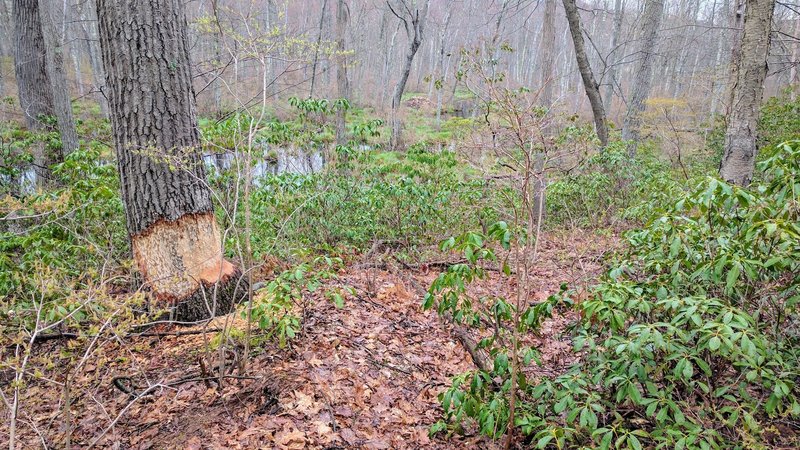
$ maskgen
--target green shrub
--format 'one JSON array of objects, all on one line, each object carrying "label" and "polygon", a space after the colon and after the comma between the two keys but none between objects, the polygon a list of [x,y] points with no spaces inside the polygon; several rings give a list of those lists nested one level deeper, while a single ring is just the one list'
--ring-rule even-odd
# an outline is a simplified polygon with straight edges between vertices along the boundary
[{"label": "green shrub", "polygon": [[682,191],[681,184],[677,182],[668,164],[646,153],[636,159],[631,159],[627,153],[625,142],[617,141],[612,143],[602,152],[590,156],[585,163],[571,174],[558,179],[548,185],[546,203],[548,221],[556,226],[570,224],[581,227],[593,227],[609,225],[615,221],[628,219],[640,221],[646,220],[658,212],[653,206],[666,204]]},{"label": "green shrub", "polygon": [[[645,227],[626,234],[630,246],[591,293],[590,298],[574,305],[581,318],[574,326],[572,339],[579,361],[562,374],[521,385],[521,407],[514,423],[534,447],[657,448],[762,448],[770,444],[775,423],[800,417],[798,390],[798,326],[797,307],[800,302],[800,166],[800,140],[769,148],[760,166],[764,182],[745,190],[709,177]],[[442,401],[446,418],[454,429],[471,420],[479,422],[481,432],[495,438],[502,427],[490,430],[486,425],[486,411],[498,411],[494,422],[508,421],[503,390],[475,379],[488,380],[485,373],[458,376]],[[434,430],[444,429],[447,421],[436,425]],[[791,441],[791,435],[776,437]]]},{"label": "green shrub", "polygon": [[269,251],[286,256],[296,248],[368,250],[377,240],[390,247],[411,249],[434,244],[453,231],[474,228],[494,212],[483,208],[489,201],[490,194],[482,180],[470,180],[459,168],[455,156],[450,152],[436,153],[418,150],[404,154],[370,151],[353,152],[355,157],[350,163],[349,175],[329,169],[320,173],[303,175],[288,173],[265,177],[251,198],[253,215],[253,246],[257,259]]},{"label": "green shrub", "polygon": [[0,200],[0,209],[15,217],[13,225],[0,232],[0,308],[21,321],[32,319],[31,299],[44,298],[47,302],[45,313],[53,311],[51,319],[67,314],[73,292],[97,283],[104,271],[106,277],[125,261],[128,247],[123,208],[118,189],[119,184],[115,167],[101,158],[99,150],[91,146],[85,146],[67,156],[65,162],[54,167],[53,173],[61,188],[46,192],[38,191],[34,194],[17,199],[10,197]]}]

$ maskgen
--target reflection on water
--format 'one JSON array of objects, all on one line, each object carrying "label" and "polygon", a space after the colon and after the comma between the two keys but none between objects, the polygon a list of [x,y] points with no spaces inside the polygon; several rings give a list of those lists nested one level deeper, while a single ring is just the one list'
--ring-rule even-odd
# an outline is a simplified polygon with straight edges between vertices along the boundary
[{"label": "reflection on water", "polygon": [[[9,187],[12,192],[16,192],[20,195],[30,195],[36,193],[36,184],[37,176],[33,167],[29,167],[20,173],[19,178],[15,180],[10,176],[4,174],[0,175],[0,186],[5,185],[9,185],[11,182],[17,184],[18,191],[15,191],[13,187]],[[1,192],[0,196],[2,196]]]},{"label": "reflection on water", "polygon": [[[323,152],[319,150],[277,148],[268,152],[268,157],[256,162],[252,168],[252,180],[257,180],[267,175],[277,175],[283,173],[309,174],[321,171],[326,163]],[[237,162],[243,164],[245,159],[237,160],[237,155],[232,152],[203,156],[208,168],[215,171],[232,169],[237,170]],[[245,167],[241,167],[242,172]]]},{"label": "reflection on water", "polygon": [[[321,171],[325,165],[325,158],[323,152],[318,149],[304,149],[274,148],[268,153],[269,157],[256,162],[252,169],[252,178],[258,185],[258,179],[268,175],[275,175],[283,173],[309,174]],[[205,155],[203,158],[207,168],[213,171],[236,169],[237,155],[232,152],[219,154]],[[36,192],[37,176],[32,166],[22,172],[17,182],[19,187],[19,195],[29,195]],[[0,184],[7,184],[13,182],[8,175],[0,175]],[[243,158],[239,162],[244,163]],[[243,174],[244,167],[241,168]]]}]

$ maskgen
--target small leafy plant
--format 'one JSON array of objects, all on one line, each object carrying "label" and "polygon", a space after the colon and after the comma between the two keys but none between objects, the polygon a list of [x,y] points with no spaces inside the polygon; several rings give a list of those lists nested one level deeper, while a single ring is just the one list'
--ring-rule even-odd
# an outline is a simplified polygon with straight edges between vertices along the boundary
[{"label": "small leafy plant", "polygon": [[[342,264],[342,259],[324,256],[320,256],[307,263],[301,263],[288,270],[282,272],[255,295],[251,312],[251,318],[264,333],[264,339],[275,339],[282,348],[299,333],[308,302],[308,296],[316,292],[325,282],[339,278],[336,271]],[[338,308],[344,307],[345,295],[354,293],[350,287],[330,287],[322,294]],[[241,314],[246,319],[246,310]]]}]

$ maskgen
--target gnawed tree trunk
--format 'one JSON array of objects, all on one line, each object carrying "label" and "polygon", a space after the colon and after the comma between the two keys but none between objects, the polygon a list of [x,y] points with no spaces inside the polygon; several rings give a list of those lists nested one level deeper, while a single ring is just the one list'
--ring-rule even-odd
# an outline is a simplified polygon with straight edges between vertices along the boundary
[{"label": "gnawed tree trunk", "polygon": [[608,129],[606,117],[601,96],[599,90],[599,86],[595,80],[585,49],[579,13],[576,4],[575,0],[563,0],[563,2],[574,46],[576,58],[586,94],[589,99],[595,123],[596,132],[603,148],[608,145]]},{"label": "gnawed tree trunk", "polygon": [[639,61],[628,101],[628,106],[623,125],[622,138],[631,141],[627,151],[631,157],[635,155],[640,138],[640,132],[642,121],[641,115],[646,109],[646,101],[650,94],[652,69],[653,64],[655,47],[664,7],[664,0],[645,0],[645,5],[640,32],[638,35],[641,42]]},{"label": "gnawed tree trunk", "polygon": [[733,99],[725,139],[725,149],[720,168],[720,176],[728,182],[743,186],[748,185],[752,180],[757,150],[756,141],[759,110],[763,94],[764,82],[767,72],[767,58],[769,54],[771,22],[776,0],[747,0],[744,15],[744,27],[741,39],[741,48],[736,78],[733,90]]},{"label": "gnawed tree trunk", "polygon": [[409,47],[406,54],[400,78],[395,88],[392,100],[391,111],[392,127],[390,141],[390,149],[397,150],[402,148],[402,123],[399,113],[402,98],[415,56],[422,42],[424,29],[428,8],[428,0],[419,0],[421,5],[410,6],[406,3],[410,0],[400,0],[399,5],[392,6],[392,1],[387,2],[393,14],[402,22],[409,40]]},{"label": "gnawed tree trunk", "polygon": [[205,182],[205,172],[201,157],[194,92],[191,81],[186,18],[181,0],[97,0],[99,30],[114,139],[133,255],[143,278],[159,305],[170,308],[171,318],[181,321],[192,321],[228,313],[243,293],[238,268],[224,258],[220,232],[214,215],[210,189]]},{"label": "gnawed tree trunk", "polygon": [[[46,49],[39,10],[38,0],[13,0],[15,54],[15,72],[18,88],[19,101],[28,129],[38,131],[52,129],[47,119],[55,116],[54,99],[47,67]],[[35,147],[33,154],[37,182],[44,183],[51,179],[49,167],[63,160],[63,154],[60,149],[49,149],[42,145]]]}]

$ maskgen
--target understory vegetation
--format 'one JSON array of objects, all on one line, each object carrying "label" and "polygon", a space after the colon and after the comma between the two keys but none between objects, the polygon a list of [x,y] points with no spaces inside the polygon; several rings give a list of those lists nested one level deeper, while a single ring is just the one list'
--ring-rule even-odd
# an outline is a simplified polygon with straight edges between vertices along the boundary
[{"label": "understory vegetation", "polygon": [[[549,171],[545,205],[538,230],[519,211],[530,207],[530,193],[509,182],[509,162],[525,156],[518,151],[485,157],[479,169],[470,150],[441,149],[424,139],[403,153],[381,149],[383,122],[356,110],[348,125],[352,140],[333,149],[330,117],[349,104],[323,101],[294,101],[296,119],[260,121],[245,115],[202,123],[211,186],[219,201],[217,211],[230,257],[238,258],[243,245],[251,245],[255,289],[252,298],[236,310],[255,330],[230,327],[210,341],[210,352],[231,345],[287,347],[303,330],[311,298],[318,294],[338,308],[350,308],[358,294],[338,277],[345,267],[362,263],[416,265],[448,257],[420,303],[456,327],[465,327],[477,336],[474,350],[488,355],[475,369],[455,376],[439,396],[442,416],[429,430],[437,438],[476,432],[497,440],[511,433],[533,448],[760,448],[791,440],[786,431],[800,414],[796,382],[800,292],[800,141],[783,141],[800,129],[793,116],[798,104],[787,97],[768,102],[763,112],[764,145],[755,182],[748,189],[730,185],[714,177],[717,136],[712,128],[705,146],[677,163],[663,156],[657,140],[641,146],[635,159],[628,156],[626,143],[616,136],[603,152],[566,156],[569,168]],[[55,188],[5,196],[1,205],[6,214],[0,238],[0,313],[5,347],[21,350],[4,354],[3,369],[23,367],[15,383],[20,388],[44,375],[24,366],[37,338],[69,335],[71,344],[51,364],[79,360],[81,350],[103,332],[131,333],[148,321],[146,294],[135,289],[117,172],[106,145],[108,125],[94,120],[85,145],[53,169]],[[534,300],[531,293],[516,287],[515,297],[475,295],[469,287],[496,272],[511,286],[537,263],[524,263],[520,247],[535,252],[540,234],[565,229],[624,236],[624,250],[607,254],[606,273],[587,290],[567,285],[546,300]],[[539,350],[531,339],[554,314],[574,318],[562,338],[571,344],[575,360],[561,373],[542,373]],[[29,133],[5,123],[2,134],[4,182],[20,177],[26,147],[59,145],[57,135]],[[326,166],[318,170],[273,172],[257,165],[273,163],[286,149],[298,158],[320,157]],[[555,150],[593,144],[593,134],[580,127],[566,127],[555,141]],[[255,174],[251,193],[243,197],[242,184]],[[232,164],[214,156],[233,153]]]},{"label": "understory vegetation", "polygon": [[[610,270],[592,289],[578,297],[568,290],[521,311],[520,331],[533,329],[556,308],[574,309],[580,316],[569,335],[579,361],[556,377],[528,377],[523,370],[516,375],[522,402],[513,424],[536,448],[586,446],[602,448],[756,448],[767,445],[780,433],[776,428],[800,415],[796,383],[798,370],[797,337],[797,307],[800,302],[800,215],[799,200],[800,142],[792,141],[771,147],[760,166],[762,182],[746,190],[709,177],[698,184],[641,228],[634,228],[625,234],[630,249],[608,263]],[[458,431],[473,420],[481,432],[495,437],[504,432],[509,418],[508,393],[512,385],[508,349],[496,345],[497,334],[481,342],[491,347],[494,360],[491,370],[468,373],[456,377],[452,387],[440,397],[447,418],[433,429]],[[499,236],[495,233],[485,237],[468,236],[462,248],[471,263],[452,267],[433,284],[428,298],[441,297],[437,309],[467,317],[476,306],[459,300],[465,285],[482,273],[474,255],[495,260],[484,241]],[[509,322],[516,312],[506,299],[480,299],[490,312],[489,321]],[[536,349],[526,349],[525,365],[536,360]],[[471,322],[479,327],[482,321],[477,316]]]}]

